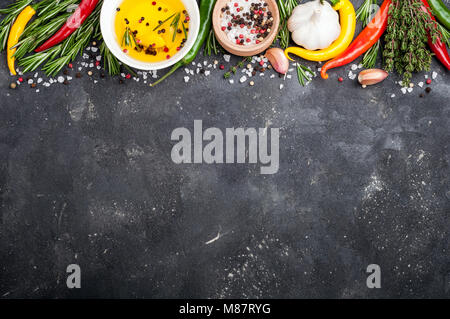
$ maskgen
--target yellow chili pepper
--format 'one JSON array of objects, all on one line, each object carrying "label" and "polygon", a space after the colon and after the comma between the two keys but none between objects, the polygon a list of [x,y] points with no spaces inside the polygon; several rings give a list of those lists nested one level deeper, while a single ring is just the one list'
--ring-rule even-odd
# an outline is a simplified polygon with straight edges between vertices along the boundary
[{"label": "yellow chili pepper", "polygon": [[352,4],[349,0],[340,0],[337,4],[333,6],[333,10],[339,11],[341,28],[341,32],[339,36],[328,48],[319,50],[309,50],[298,47],[289,47],[284,51],[288,59],[293,60],[289,56],[289,52],[310,61],[325,61],[334,58],[343,52],[350,44],[352,42],[355,31],[356,21],[356,16],[354,8]]},{"label": "yellow chili pepper", "polygon": [[26,6],[17,17],[10,30],[7,43],[7,60],[9,69],[12,75],[16,75],[15,66],[15,59],[13,55],[16,51],[16,48],[12,48],[18,43],[19,39],[23,32],[29,20],[33,17],[36,12],[31,6]]}]

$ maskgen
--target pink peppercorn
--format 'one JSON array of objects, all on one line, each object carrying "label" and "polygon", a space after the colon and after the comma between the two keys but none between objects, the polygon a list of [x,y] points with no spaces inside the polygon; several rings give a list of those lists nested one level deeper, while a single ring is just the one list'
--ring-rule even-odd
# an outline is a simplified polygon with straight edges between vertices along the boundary
[{"label": "pink peppercorn", "polygon": [[238,7],[238,3],[234,3],[234,7]]},{"label": "pink peppercorn", "polygon": [[167,54],[166,59],[170,59],[170,55],[168,55]]},{"label": "pink peppercorn", "polygon": [[69,62],[68,67],[72,69],[73,67],[72,63],[70,63]]},{"label": "pink peppercorn", "polygon": [[223,26],[221,29],[223,31],[227,30],[225,29],[227,28]]},{"label": "pink peppercorn", "polygon": [[126,76],[126,79],[130,79],[131,77],[130,73],[129,75],[128,73]]},{"label": "pink peppercorn", "polygon": [[156,5],[156,2],[154,1],[153,0],[152,5]]},{"label": "pink peppercorn", "polygon": [[21,77],[19,77],[18,80],[19,82],[23,82],[25,80]]},{"label": "pink peppercorn", "polygon": [[260,66],[263,66],[264,65],[264,61],[262,60],[259,62]]},{"label": "pink peppercorn", "polygon": [[98,66],[100,65],[100,61],[96,61],[95,65]]},{"label": "pink peppercorn", "polygon": [[426,84],[431,84],[432,82],[432,80],[431,79],[427,79],[426,82]]},{"label": "pink peppercorn", "polygon": [[338,80],[339,82],[343,82],[343,78],[341,77],[339,77]]},{"label": "pink peppercorn", "polygon": [[169,49],[166,47],[165,46],[163,50],[165,50],[163,51],[167,53],[168,51],[169,53]]},{"label": "pink peppercorn", "polygon": [[222,70],[224,70],[225,66],[224,68],[224,65],[220,65],[219,68]]},{"label": "pink peppercorn", "polygon": [[239,38],[243,39],[241,38],[244,38],[244,36],[245,35],[241,34],[240,33]]},{"label": "pink peppercorn", "polygon": [[240,24],[240,28],[244,28],[246,26],[244,24]]}]

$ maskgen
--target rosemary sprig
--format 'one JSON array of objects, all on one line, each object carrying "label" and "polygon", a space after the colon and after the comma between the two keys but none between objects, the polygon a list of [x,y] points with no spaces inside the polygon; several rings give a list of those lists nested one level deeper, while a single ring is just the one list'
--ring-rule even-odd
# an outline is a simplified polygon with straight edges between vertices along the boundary
[{"label": "rosemary sprig", "polygon": [[178,28],[179,21],[180,19],[181,13],[179,12],[174,18],[171,23],[170,26],[174,28],[173,30],[172,43],[175,40]]},{"label": "rosemary sprig", "polygon": [[24,72],[33,71],[43,64],[46,64],[41,68],[47,75],[54,76],[66,65],[77,57],[84,49],[88,44],[93,34],[98,33],[99,27],[99,18],[101,6],[101,1],[99,3],[93,12],[83,24],[79,28],[60,44],[46,51],[30,55],[18,60],[18,64],[22,67]]},{"label": "rosemary sprig", "polygon": [[62,26],[70,15],[70,12],[59,16],[51,20],[47,23],[35,28],[32,32],[30,31],[28,35],[20,40],[16,45],[17,49],[14,55],[16,59],[20,59],[28,53],[31,52],[52,35]]},{"label": "rosemary sprig", "polygon": [[16,18],[24,8],[31,4],[33,0],[18,0],[4,9],[0,9],[0,15],[5,15],[5,16],[0,23],[0,52],[6,49],[7,41],[10,29]]},{"label": "rosemary sprig", "polygon": [[309,82],[311,81],[314,74],[311,69],[298,63],[297,64],[297,76],[299,83],[303,86],[304,86]]},{"label": "rosemary sprig", "polygon": [[174,16],[175,16],[176,13],[173,14],[164,20],[159,23],[153,30],[154,31],[155,31],[159,28],[166,22],[172,18]]},{"label": "rosemary sprig", "polygon": [[99,50],[100,48],[100,54],[102,55],[103,59],[103,63],[105,68],[111,76],[112,75],[118,75],[120,72],[120,65],[118,61],[112,54],[106,45],[103,41],[100,45]]},{"label": "rosemary sprig", "polygon": [[122,38],[122,46],[123,46],[127,47],[132,45],[131,41],[132,39],[134,43],[137,48],[137,42],[134,34],[129,27],[126,27],[124,34]]},{"label": "rosemary sprig", "polygon": [[441,41],[447,45],[447,47],[450,47],[450,32],[441,24],[437,22],[436,21],[438,29],[441,35]]},{"label": "rosemary sprig", "polygon": [[221,47],[217,42],[213,29],[211,27],[211,29],[205,43],[205,46],[203,51],[203,55],[206,56],[211,56],[211,55],[213,52],[216,56],[222,48]]},{"label": "rosemary sprig", "polygon": [[238,69],[243,67],[245,62],[250,62],[252,59],[252,57],[245,57],[243,60],[239,61],[236,65],[231,67],[229,70],[230,71],[225,72],[223,76],[224,76],[225,79],[229,78],[231,75],[236,73]]},{"label": "rosemary sprig", "polygon": [[380,47],[380,40],[378,40],[364,55],[362,61],[362,65],[366,68],[372,68],[375,66],[378,55],[378,54]]},{"label": "rosemary sprig", "polygon": [[[377,0],[365,0],[361,6],[360,6],[356,12],[356,18],[362,23],[362,27],[366,26],[370,23],[371,19],[373,13],[372,10],[377,3]],[[363,58],[362,63],[365,68],[372,68],[375,66],[380,46],[380,39],[364,54]]]},{"label": "rosemary sprig", "polygon": [[278,39],[281,47],[285,49],[289,46],[290,36],[289,31],[287,27],[287,21],[291,15],[292,11],[298,4],[298,0],[277,0],[277,4],[279,9],[281,24],[280,22],[279,32],[276,39]]},{"label": "rosemary sprig", "polygon": [[182,25],[182,27],[185,38],[187,41],[187,31],[185,26],[183,22]]}]

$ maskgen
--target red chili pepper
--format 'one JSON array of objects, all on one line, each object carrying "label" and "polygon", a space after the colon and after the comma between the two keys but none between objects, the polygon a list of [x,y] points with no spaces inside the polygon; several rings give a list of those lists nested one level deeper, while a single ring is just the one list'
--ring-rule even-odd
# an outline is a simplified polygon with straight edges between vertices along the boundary
[{"label": "red chili pepper", "polygon": [[78,29],[89,16],[95,8],[99,0],[82,0],[81,2],[73,14],[69,17],[64,25],[49,39],[35,50],[35,52],[40,52],[48,49],[58,44],[64,40],[71,35],[74,31]]},{"label": "red chili pepper", "polygon": [[[431,49],[436,56],[447,69],[450,70],[450,58],[445,45],[441,40],[441,37],[437,37],[437,38],[433,44],[433,40],[432,37],[428,32],[428,44]],[[434,17],[431,13],[431,10],[427,0],[422,0],[423,6],[421,7],[423,11],[427,12],[433,21],[436,21]]]},{"label": "red chili pepper", "polygon": [[350,45],[345,51],[335,58],[325,63],[321,70],[321,76],[324,80],[328,78],[327,70],[348,64],[353,61],[372,47],[377,42],[384,32],[387,26],[388,15],[391,2],[391,0],[384,0],[378,12],[372,20]]}]

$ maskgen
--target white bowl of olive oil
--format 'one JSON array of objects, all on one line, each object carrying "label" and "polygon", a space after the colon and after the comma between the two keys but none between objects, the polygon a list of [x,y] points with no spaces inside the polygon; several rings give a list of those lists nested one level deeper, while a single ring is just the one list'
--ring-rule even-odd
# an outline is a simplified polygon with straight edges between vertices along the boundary
[{"label": "white bowl of olive oil", "polygon": [[131,67],[143,70],[156,70],[168,67],[179,61],[187,54],[194,44],[199,31],[200,17],[198,6],[196,0],[108,0],[103,3],[100,20],[101,32],[106,45],[114,56],[124,63]]}]

